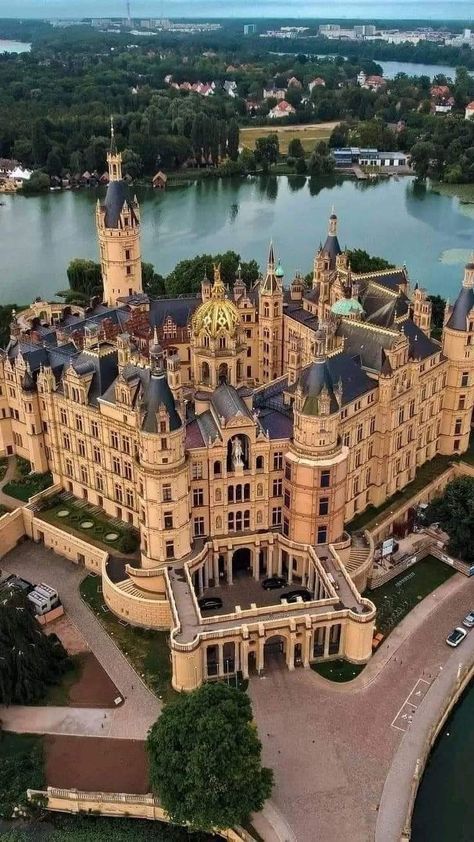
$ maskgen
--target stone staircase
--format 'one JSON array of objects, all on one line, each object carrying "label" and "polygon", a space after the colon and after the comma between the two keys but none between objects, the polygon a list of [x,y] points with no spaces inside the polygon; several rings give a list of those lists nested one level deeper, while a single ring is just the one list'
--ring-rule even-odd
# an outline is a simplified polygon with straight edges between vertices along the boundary
[{"label": "stone staircase", "polygon": [[370,547],[363,534],[364,533],[353,533],[349,559],[345,565],[346,569],[352,578],[355,577],[366,562],[370,553]]},{"label": "stone staircase", "polygon": [[143,599],[144,593],[140,589],[136,588],[134,584],[131,579],[126,579],[121,582],[116,584],[116,587],[122,591],[132,596],[137,597],[142,597]]}]

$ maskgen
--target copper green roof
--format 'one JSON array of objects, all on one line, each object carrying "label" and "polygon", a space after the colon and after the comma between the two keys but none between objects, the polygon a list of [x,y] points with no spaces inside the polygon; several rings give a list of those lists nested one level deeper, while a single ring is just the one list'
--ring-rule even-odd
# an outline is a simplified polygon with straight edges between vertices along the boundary
[{"label": "copper green roof", "polygon": [[344,298],[337,301],[333,304],[331,308],[331,312],[336,315],[350,315],[356,313],[363,313],[363,307],[357,299],[353,298]]}]

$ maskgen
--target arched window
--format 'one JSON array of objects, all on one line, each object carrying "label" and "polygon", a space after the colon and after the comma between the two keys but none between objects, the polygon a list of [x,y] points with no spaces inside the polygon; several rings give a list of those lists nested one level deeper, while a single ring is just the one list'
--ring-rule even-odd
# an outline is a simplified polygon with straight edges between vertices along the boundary
[{"label": "arched window", "polygon": [[207,362],[203,362],[201,372],[202,383],[207,384],[210,382],[210,370],[209,365]]},{"label": "arched window", "polygon": [[225,349],[226,347],[226,338],[224,337],[220,337],[219,340],[219,348],[221,349]]},{"label": "arched window", "polygon": [[278,302],[275,302],[274,305],[274,317],[278,317],[279,315],[279,306]]},{"label": "arched window", "polygon": [[219,461],[215,461],[214,464],[214,475],[220,475],[221,473],[221,462]]},{"label": "arched window", "polygon": [[264,306],[264,317],[267,317],[267,319],[270,315],[270,311],[268,303],[265,303]]},{"label": "arched window", "polygon": [[260,455],[261,456],[257,456],[256,461],[256,470],[263,470],[264,468],[264,457]]}]

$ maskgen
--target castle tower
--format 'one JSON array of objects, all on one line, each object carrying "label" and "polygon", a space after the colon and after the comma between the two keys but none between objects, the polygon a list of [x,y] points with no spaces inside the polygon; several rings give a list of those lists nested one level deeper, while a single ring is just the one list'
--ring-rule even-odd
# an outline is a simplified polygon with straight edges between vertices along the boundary
[{"label": "castle tower", "polygon": [[139,205],[136,197],[131,198],[127,184],[122,178],[122,157],[116,147],[113,122],[111,120],[111,143],[107,158],[109,173],[109,182],[105,199],[103,205],[98,200],[96,212],[96,222],[99,242],[101,267],[105,302],[109,307],[116,307],[119,299],[142,292],[142,282]]},{"label": "castle tower", "polygon": [[245,335],[241,328],[241,316],[235,303],[228,298],[220,273],[220,266],[214,266],[214,280],[209,297],[196,310],[192,318],[190,335],[191,355],[193,369],[192,379],[198,391],[213,391],[222,383],[227,383],[237,388],[245,383],[245,366],[247,346]]},{"label": "castle tower", "polygon": [[340,433],[340,413],[342,402],[342,387],[340,382],[333,382],[327,358],[327,335],[322,329],[315,333],[314,360],[299,376],[293,405],[294,417],[293,437],[285,457],[284,506],[284,532],[291,540],[320,545],[338,540],[343,535],[348,459],[348,448],[342,445]]},{"label": "castle tower", "polygon": [[261,383],[265,383],[281,376],[283,367],[283,295],[282,284],[284,273],[280,263],[275,263],[273,244],[270,245],[266,274],[260,285],[259,294],[259,379]]},{"label": "castle tower", "polygon": [[449,309],[449,316],[443,330],[443,354],[448,360],[447,379],[443,394],[443,408],[439,441],[439,451],[444,454],[461,453],[468,449],[474,402],[474,255],[466,266],[462,286],[453,307]]},{"label": "castle tower", "polygon": [[154,336],[150,345],[150,365],[149,380],[145,383],[137,411],[137,423],[140,429],[139,438],[139,457],[137,461],[142,562],[143,567],[148,568],[170,563],[187,555],[191,548],[191,533],[188,492],[189,478],[188,464],[185,449],[185,428],[178,412],[166,375],[162,350]]},{"label": "castle tower", "polygon": [[429,335],[431,331],[431,323],[432,305],[428,298],[426,291],[416,286],[413,297],[413,320],[416,325]]}]

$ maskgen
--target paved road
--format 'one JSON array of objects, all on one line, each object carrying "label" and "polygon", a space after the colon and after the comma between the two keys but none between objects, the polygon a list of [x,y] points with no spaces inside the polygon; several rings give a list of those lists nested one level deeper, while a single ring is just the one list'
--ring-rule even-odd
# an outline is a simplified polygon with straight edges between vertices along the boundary
[{"label": "paved road", "polygon": [[291,827],[298,842],[338,842],[349,839],[353,842],[373,842],[378,809],[385,779],[397,749],[423,694],[417,695],[419,689],[434,683],[452,651],[444,643],[446,635],[474,605],[474,581],[457,574],[442,586],[436,594],[421,603],[408,617],[409,635],[405,635],[402,626],[388,640],[370,663],[366,679],[363,672],[353,685],[333,685],[310,670],[300,669],[290,674],[284,667],[250,681],[250,694],[263,748],[264,762],[274,769],[276,781],[272,799]]},{"label": "paved road", "polygon": [[[2,570],[18,574],[35,583],[44,581],[57,589],[69,618],[75,623],[91,649],[118,689],[125,700],[124,704],[115,710],[104,712],[110,720],[110,729],[107,736],[128,739],[143,739],[152,723],[156,720],[161,710],[161,703],[145,686],[138,675],[93,614],[81,599],[78,586],[86,574],[84,569],[43,547],[29,541],[17,547],[2,559]],[[72,727],[70,717],[73,709],[69,709],[69,716],[52,720],[49,713],[45,713],[44,725],[55,721],[59,730],[54,733],[72,733],[61,729]],[[96,720],[96,711],[88,711],[88,718],[82,708],[77,720],[77,727],[84,727],[84,733],[90,736],[88,729]],[[19,724],[23,720],[19,711]]]}]

